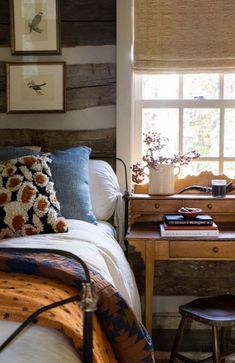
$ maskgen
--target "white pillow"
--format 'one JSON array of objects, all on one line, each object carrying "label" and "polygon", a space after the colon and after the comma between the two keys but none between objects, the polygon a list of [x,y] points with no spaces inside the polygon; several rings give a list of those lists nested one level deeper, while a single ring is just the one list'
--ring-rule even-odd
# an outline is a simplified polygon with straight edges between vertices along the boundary
[{"label": "white pillow", "polygon": [[116,208],[117,199],[120,194],[120,190],[118,181],[116,175],[113,170],[111,166],[105,161],[101,160],[89,160],[89,182],[91,198],[93,210],[95,215],[98,220],[108,220],[113,214]]}]

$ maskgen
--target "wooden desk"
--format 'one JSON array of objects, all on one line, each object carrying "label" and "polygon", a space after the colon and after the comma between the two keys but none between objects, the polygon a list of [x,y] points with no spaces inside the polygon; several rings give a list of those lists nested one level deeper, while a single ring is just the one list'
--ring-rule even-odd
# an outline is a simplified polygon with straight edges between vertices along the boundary
[{"label": "wooden desk", "polygon": [[145,264],[145,326],[151,335],[152,329],[153,293],[154,281],[154,262],[158,260],[235,260],[235,223],[226,223],[220,224],[218,223],[220,231],[219,237],[215,239],[207,238],[162,238],[159,233],[159,227],[158,223],[154,223],[142,222],[131,225],[127,238],[129,245],[134,246],[136,250],[140,252]]}]

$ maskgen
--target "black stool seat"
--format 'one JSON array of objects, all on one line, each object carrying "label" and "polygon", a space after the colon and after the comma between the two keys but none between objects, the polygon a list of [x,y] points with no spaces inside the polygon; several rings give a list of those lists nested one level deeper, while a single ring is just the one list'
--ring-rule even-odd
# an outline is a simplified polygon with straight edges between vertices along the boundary
[{"label": "black stool seat", "polygon": [[235,324],[235,295],[227,294],[223,295],[203,298],[199,298],[179,307],[179,311],[182,317],[179,327],[177,331],[170,358],[170,363],[174,363],[178,359],[187,363],[195,361],[179,352],[180,345],[182,340],[184,331],[187,321],[191,320],[195,320],[212,327],[212,339],[213,355],[200,361],[203,363],[212,359],[214,363],[220,363],[231,352],[225,351],[224,337],[226,328],[232,328]]},{"label": "black stool seat", "polygon": [[215,296],[206,298],[202,298],[196,299],[186,304],[179,307],[179,312],[187,316],[187,315],[193,319],[201,322],[205,324],[218,326],[223,327],[232,327],[235,323],[235,295],[225,294],[227,295]]}]

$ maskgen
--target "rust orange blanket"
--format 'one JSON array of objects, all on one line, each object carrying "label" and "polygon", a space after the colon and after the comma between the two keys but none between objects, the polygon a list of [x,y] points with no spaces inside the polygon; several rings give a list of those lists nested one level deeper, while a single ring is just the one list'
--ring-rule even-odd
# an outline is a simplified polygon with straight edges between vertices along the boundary
[{"label": "rust orange blanket", "polygon": [[[0,319],[6,319],[16,321],[22,321],[41,306],[76,295],[81,289],[81,283],[84,279],[83,271],[77,263],[65,257],[45,254],[41,255],[22,255],[15,253],[13,254],[0,254]],[[94,318],[94,336],[93,347],[95,363],[117,362],[126,363],[130,361],[137,363],[150,363],[154,362],[152,345],[151,340],[141,323],[138,322],[134,314],[115,288],[106,281],[96,272],[90,271],[91,276],[95,283],[99,298],[98,309]],[[74,302],[44,313],[38,318],[36,323],[63,331],[73,342],[76,349],[80,354],[82,343],[82,313],[77,303]]]}]

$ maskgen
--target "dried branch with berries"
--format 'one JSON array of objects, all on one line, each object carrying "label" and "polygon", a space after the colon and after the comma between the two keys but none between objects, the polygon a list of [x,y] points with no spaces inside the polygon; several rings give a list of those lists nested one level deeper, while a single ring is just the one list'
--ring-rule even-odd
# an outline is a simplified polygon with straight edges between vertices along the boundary
[{"label": "dried branch with berries", "polygon": [[138,162],[131,167],[132,171],[132,181],[138,184],[144,181],[146,175],[145,170],[147,168],[152,168],[157,169],[158,166],[163,164],[167,165],[173,165],[177,166],[189,164],[190,161],[199,157],[201,155],[194,150],[184,154],[175,154],[171,157],[165,157],[161,155],[161,150],[166,146],[169,139],[162,136],[161,133],[155,132],[150,132],[143,135],[145,140],[143,140],[147,147],[145,153],[142,157],[143,163],[138,163]]}]

